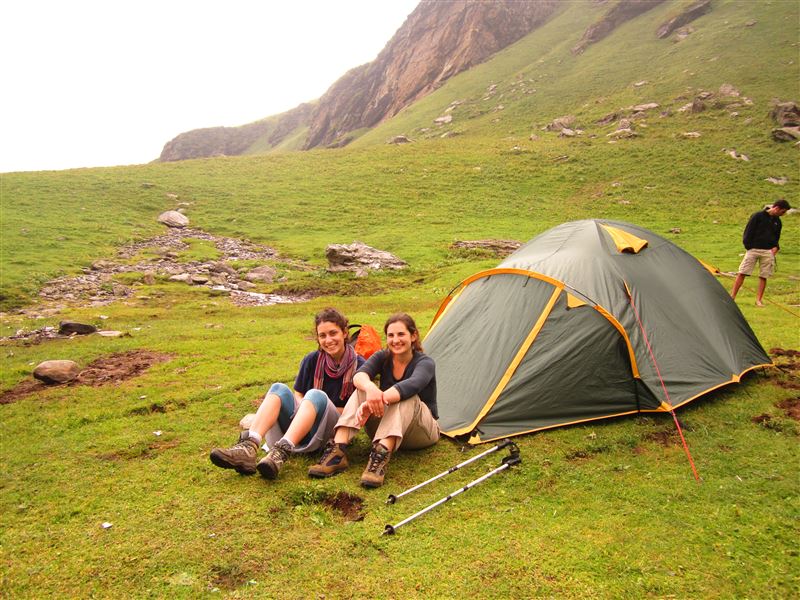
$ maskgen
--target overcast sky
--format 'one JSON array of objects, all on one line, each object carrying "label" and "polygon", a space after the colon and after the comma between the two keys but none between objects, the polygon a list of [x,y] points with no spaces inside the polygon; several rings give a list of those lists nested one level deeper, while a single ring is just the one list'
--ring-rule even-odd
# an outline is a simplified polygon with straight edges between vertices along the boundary
[{"label": "overcast sky", "polygon": [[165,143],[181,132],[203,127],[240,125],[293,108],[296,104],[318,98],[347,70],[374,59],[420,0],[138,0],[8,0],[0,11],[0,60],[2,64],[2,91],[0,95],[0,172],[147,163],[158,157]]}]

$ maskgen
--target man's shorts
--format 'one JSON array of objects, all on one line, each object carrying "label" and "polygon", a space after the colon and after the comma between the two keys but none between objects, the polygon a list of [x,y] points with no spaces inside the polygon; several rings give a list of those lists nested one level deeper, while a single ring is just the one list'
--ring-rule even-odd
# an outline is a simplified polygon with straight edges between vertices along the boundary
[{"label": "man's shorts", "polygon": [[774,271],[775,259],[771,250],[759,249],[751,249],[746,251],[745,255],[738,269],[738,273],[745,275],[751,275],[757,262],[759,263],[759,276],[765,279],[770,277]]}]

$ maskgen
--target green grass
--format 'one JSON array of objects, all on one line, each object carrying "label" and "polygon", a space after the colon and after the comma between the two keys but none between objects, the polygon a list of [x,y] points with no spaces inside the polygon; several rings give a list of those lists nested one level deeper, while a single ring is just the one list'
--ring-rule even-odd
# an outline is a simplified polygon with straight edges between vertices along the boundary
[{"label": "green grass", "polygon": [[[315,457],[294,457],[276,483],[220,471],[207,460],[211,447],[233,443],[240,416],[252,411],[271,381],[292,381],[299,358],[313,347],[310,318],[325,305],[339,306],[354,321],[380,326],[387,314],[404,309],[426,330],[441,300],[461,279],[500,260],[448,249],[454,240],[493,238],[526,240],[564,220],[615,218],[646,226],[727,272],[738,266],[741,231],[749,214],[780,194],[797,204],[798,149],[769,140],[768,100],[796,93],[797,61],[786,23],[797,23],[797,4],[718,2],[684,43],[645,39],[677,6],[668,2],[575,58],[567,51],[601,9],[568,6],[553,24],[450,83],[343,150],[261,155],[115,168],[1,175],[0,182],[0,336],[72,319],[130,333],[130,337],[0,343],[0,391],[15,387],[42,359],[67,358],[84,365],[113,353],[142,349],[168,354],[171,359],[116,385],[53,387],[0,407],[0,594],[4,597],[405,597],[728,598],[794,597],[799,593],[797,444],[800,426],[775,405],[797,395],[797,370],[752,373],[742,384],[717,391],[678,411],[703,483],[696,484],[669,417],[625,418],[518,437],[523,462],[399,530],[395,537],[380,536],[386,523],[395,523],[471,481],[500,462],[496,454],[387,507],[384,499],[479,452],[444,440],[433,448],[393,456],[385,488],[365,491],[357,483],[369,447],[362,433],[352,447],[352,470],[331,480],[311,481],[304,474]],[[118,246],[164,232],[155,217],[183,201],[192,226],[216,235],[244,237],[278,249],[278,278],[263,291],[322,294],[305,303],[241,309],[205,289],[161,281],[141,286],[138,273],[121,277],[137,284],[135,296],[104,306],[36,304],[40,284],[60,274],[77,274],[97,259],[114,257]],[[800,348],[800,231],[796,215],[786,215],[778,271],[767,290],[770,307],[757,310],[749,280],[738,303],[765,348]],[[755,100],[734,119],[726,109],[648,117],[640,138],[608,144],[610,129],[590,124],[613,109],[652,99],[674,110],[686,87],[716,89],[727,81]],[[391,251],[409,263],[408,270],[360,277],[325,273],[325,245],[357,240]],[[415,135],[455,99],[465,98],[463,136],[445,139]],[[350,523],[319,500],[342,491],[363,497],[363,520]],[[590,125],[582,138],[563,139],[538,127],[569,111]],[[518,72],[535,81],[536,93],[516,99],[508,90]],[[217,250],[200,240],[181,255],[185,260],[214,259]],[[413,145],[387,146],[382,142],[401,131],[419,139]],[[480,103],[492,78],[508,97]],[[644,59],[617,46],[638,37]],[[721,151],[734,147],[752,158],[737,162]],[[783,187],[763,181],[782,174],[791,180]],[[645,92],[630,86],[643,78],[652,82]],[[700,139],[682,139],[683,131],[701,131]],[[479,113],[503,102],[504,111]]]}]

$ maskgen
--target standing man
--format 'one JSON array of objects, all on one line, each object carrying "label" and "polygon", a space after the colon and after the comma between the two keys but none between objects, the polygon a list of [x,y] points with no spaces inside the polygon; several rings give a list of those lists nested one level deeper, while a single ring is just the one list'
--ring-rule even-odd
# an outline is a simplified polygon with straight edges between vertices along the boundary
[{"label": "standing man", "polygon": [[775,256],[779,250],[779,242],[782,225],[780,218],[790,209],[789,203],[783,199],[778,199],[771,207],[752,214],[744,230],[743,237],[743,243],[746,250],[745,256],[740,265],[732,288],[731,295],[734,300],[745,278],[751,274],[757,261],[759,264],[759,281],[756,300],[756,306],[763,306],[763,296],[766,286],[767,278],[773,274],[775,263]]}]

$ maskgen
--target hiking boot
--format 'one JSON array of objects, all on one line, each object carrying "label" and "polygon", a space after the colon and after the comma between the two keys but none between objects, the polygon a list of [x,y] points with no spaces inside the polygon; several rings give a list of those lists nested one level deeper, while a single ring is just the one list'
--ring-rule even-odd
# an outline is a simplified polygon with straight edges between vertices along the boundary
[{"label": "hiking boot", "polygon": [[293,448],[284,440],[279,440],[269,451],[265,457],[259,461],[256,467],[262,477],[272,480],[276,478],[280,470],[291,454]]},{"label": "hiking boot", "polygon": [[362,474],[361,481],[361,486],[369,488],[377,488],[383,484],[387,465],[391,456],[391,452],[382,444],[377,441],[374,445],[370,454],[367,466]]},{"label": "hiking boot", "polygon": [[218,448],[213,449],[210,454],[210,460],[215,465],[222,468],[234,469],[241,474],[252,474],[256,472],[256,458],[258,450],[258,445],[257,441],[249,436],[249,431],[242,431],[240,434],[239,442],[230,448],[226,449]]},{"label": "hiking boot", "polygon": [[318,462],[309,468],[308,473],[310,477],[320,478],[329,477],[345,470],[350,466],[342,444],[335,443],[334,440],[330,440],[326,445],[324,450]]}]

